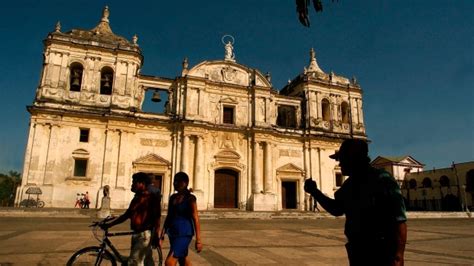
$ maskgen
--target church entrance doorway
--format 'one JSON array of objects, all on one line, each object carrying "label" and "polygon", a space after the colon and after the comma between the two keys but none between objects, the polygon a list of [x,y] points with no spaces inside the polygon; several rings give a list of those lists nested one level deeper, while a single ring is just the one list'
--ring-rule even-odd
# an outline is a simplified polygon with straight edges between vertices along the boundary
[{"label": "church entrance doorway", "polygon": [[152,178],[151,182],[153,185],[155,187],[160,189],[160,191],[163,191],[163,186],[162,188],[163,180],[163,176],[160,174],[151,174]]},{"label": "church entrance doorway", "polygon": [[282,193],[282,208],[285,209],[296,209],[297,207],[297,182],[295,181],[282,181],[282,185],[281,189]]},{"label": "church entrance doorway", "polygon": [[214,208],[238,208],[238,196],[237,198],[238,190],[238,172],[228,169],[220,169],[215,171],[214,197]]}]

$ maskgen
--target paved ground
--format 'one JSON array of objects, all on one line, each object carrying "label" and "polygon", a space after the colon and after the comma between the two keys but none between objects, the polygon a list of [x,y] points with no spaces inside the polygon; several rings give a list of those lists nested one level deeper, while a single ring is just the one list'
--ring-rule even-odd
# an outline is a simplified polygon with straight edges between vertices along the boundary
[{"label": "paved ground", "polygon": [[[347,264],[344,246],[345,239],[342,233],[344,219],[288,220],[224,219],[220,220],[202,220],[204,251],[198,254],[191,250],[190,254],[194,265],[249,265],[262,264],[285,265],[343,265]],[[0,265],[63,265],[74,251],[82,247],[97,243],[87,226],[91,220],[87,218],[25,218],[4,217],[0,219]],[[474,265],[474,219],[413,219],[408,222],[409,234],[406,255],[406,265]],[[115,237],[114,242],[125,255],[128,251],[129,237]],[[116,230],[127,230],[126,225],[120,227]],[[165,243],[164,251],[166,255],[168,243]]]}]

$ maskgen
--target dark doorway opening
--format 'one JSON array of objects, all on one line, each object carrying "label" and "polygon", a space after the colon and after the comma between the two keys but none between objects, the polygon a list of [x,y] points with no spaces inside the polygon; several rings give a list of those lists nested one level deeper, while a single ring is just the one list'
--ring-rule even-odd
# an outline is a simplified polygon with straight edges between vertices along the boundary
[{"label": "dark doorway opening", "polygon": [[158,174],[150,174],[150,175],[152,178],[151,183],[154,189],[159,189],[161,192],[162,194],[163,189],[162,187],[163,179],[162,175]]},{"label": "dark doorway opening", "polygon": [[214,197],[214,208],[238,208],[238,199],[237,195],[238,191],[238,172],[228,169],[220,169],[215,172]]},{"label": "dark doorway opening", "polygon": [[297,182],[293,181],[282,181],[282,190],[281,188],[282,194],[282,208],[285,209],[296,209],[297,207],[297,188]]}]

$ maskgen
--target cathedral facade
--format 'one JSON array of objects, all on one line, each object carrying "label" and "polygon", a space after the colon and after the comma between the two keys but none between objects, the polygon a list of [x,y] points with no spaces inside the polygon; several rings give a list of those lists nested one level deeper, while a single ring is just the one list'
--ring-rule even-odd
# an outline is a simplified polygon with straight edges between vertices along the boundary
[{"label": "cathedral facade", "polygon": [[[111,208],[126,208],[133,194],[130,190],[132,174],[140,171],[152,174],[161,181],[164,209],[173,190],[172,181],[173,175],[181,170],[187,173],[200,210],[208,210],[220,208],[275,211],[285,209],[310,210],[312,205],[303,189],[304,180],[312,176],[324,193],[331,196],[344,180],[336,161],[328,158],[346,138],[366,138],[362,104],[362,90],[354,79],[350,80],[332,73],[324,73],[317,64],[315,53],[311,49],[308,66],[279,91],[272,87],[270,77],[255,69],[237,63],[231,41],[226,44],[223,60],[204,61],[192,67],[184,59],[181,77],[165,78],[140,74],[143,58],[135,35],[130,41],[113,33],[109,24],[109,9],[105,8],[99,24],[91,30],[74,29],[63,33],[59,23],[44,41],[44,62],[41,77],[34,102],[28,108],[31,118],[23,171],[23,181],[17,192],[16,204],[27,198],[26,190],[31,187],[39,187],[47,207],[73,207],[77,193],[89,193],[92,207],[98,207],[104,186],[110,186]],[[159,114],[142,111],[146,91],[162,91],[168,95],[164,112]]]}]

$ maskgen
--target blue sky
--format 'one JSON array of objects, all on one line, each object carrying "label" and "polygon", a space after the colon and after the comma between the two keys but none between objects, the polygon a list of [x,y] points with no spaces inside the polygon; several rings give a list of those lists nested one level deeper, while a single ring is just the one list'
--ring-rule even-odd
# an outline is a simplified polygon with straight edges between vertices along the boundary
[{"label": "blue sky", "polygon": [[325,8],[323,13],[310,12],[312,27],[306,29],[298,21],[293,0],[281,0],[137,1],[18,1],[3,2],[0,11],[1,54],[0,67],[0,119],[2,126],[0,133],[0,172],[11,170],[21,171],[28,132],[29,115],[25,107],[33,102],[41,71],[43,46],[42,41],[60,19],[63,32],[75,28],[91,29],[99,22],[103,6],[109,5],[111,27],[114,32],[129,39],[136,33],[145,58],[141,74],[170,77],[179,76],[182,58],[189,57],[190,67],[204,60],[222,59],[224,53],[220,38],[225,34],[233,35],[236,41],[234,45],[237,62],[272,74],[273,86],[280,90],[287,81],[298,75],[308,63],[309,48],[314,47],[320,67],[326,72],[333,71],[337,74],[349,77],[356,76],[364,92],[364,108],[367,133],[371,141],[371,157],[411,155],[429,169],[449,166],[451,161],[462,162],[474,160],[474,18],[474,0],[424,0],[410,1],[388,0],[340,0],[336,3],[324,0]]}]

